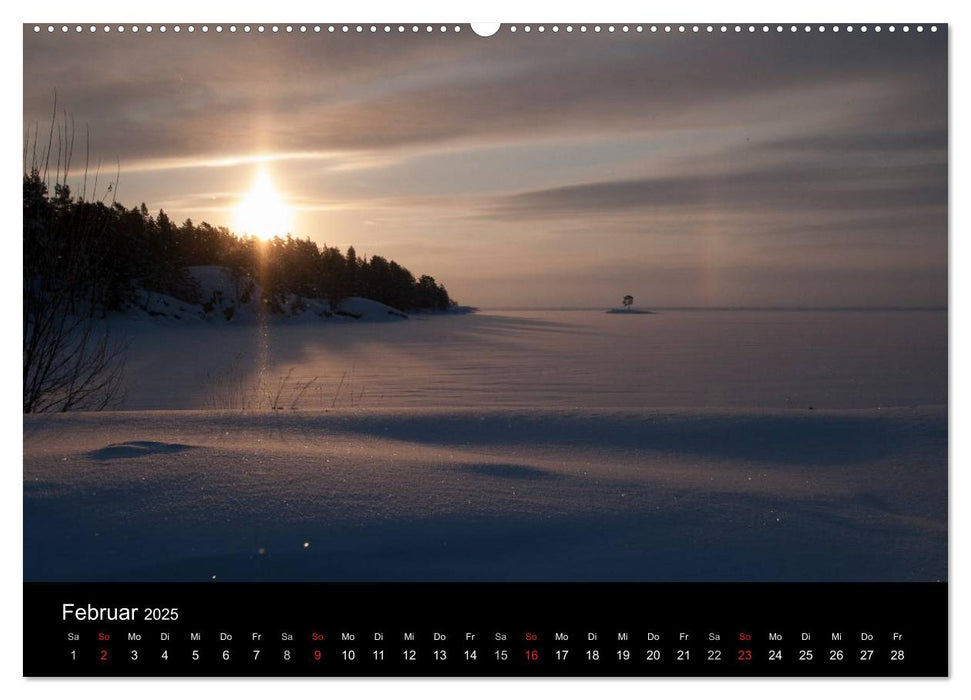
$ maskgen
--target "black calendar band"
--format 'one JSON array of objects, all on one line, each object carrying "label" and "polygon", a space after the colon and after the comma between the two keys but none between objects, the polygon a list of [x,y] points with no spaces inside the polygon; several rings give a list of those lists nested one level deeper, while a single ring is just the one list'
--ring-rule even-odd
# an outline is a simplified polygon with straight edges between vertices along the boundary
[{"label": "black calendar band", "polygon": [[620,676],[643,677],[698,676],[946,676],[948,672],[948,585],[944,583],[266,583],[24,583],[25,676],[383,676]]}]

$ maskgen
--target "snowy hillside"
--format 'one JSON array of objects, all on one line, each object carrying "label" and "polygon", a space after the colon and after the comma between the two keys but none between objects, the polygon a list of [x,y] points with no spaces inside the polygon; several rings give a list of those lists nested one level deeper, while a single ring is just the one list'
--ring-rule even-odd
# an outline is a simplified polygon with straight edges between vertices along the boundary
[{"label": "snowy hillside", "polygon": [[316,322],[323,320],[338,320],[389,321],[407,319],[408,315],[383,303],[359,297],[349,297],[332,309],[327,301],[288,294],[275,314],[266,310],[260,301],[263,295],[263,289],[249,276],[236,276],[228,268],[217,266],[195,266],[187,269],[198,290],[200,303],[194,304],[163,294],[137,288],[134,302],[123,314],[133,318],[151,318],[163,320],[250,323],[258,321],[277,320]]}]

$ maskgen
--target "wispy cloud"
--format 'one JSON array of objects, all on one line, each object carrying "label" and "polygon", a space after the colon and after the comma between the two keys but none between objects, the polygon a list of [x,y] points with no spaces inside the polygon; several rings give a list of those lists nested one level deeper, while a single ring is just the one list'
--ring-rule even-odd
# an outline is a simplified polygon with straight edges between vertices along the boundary
[{"label": "wispy cloud", "polygon": [[[944,43],[924,38],[863,37],[771,36],[742,42],[736,37],[675,38],[617,37],[521,37],[507,34],[484,42],[459,35],[425,38],[391,36],[366,38],[234,36],[38,36],[29,31],[25,37],[25,118],[29,122],[48,118],[52,91],[58,89],[63,104],[92,125],[100,147],[127,162],[222,163],[226,153],[284,153],[323,157],[354,150],[375,151],[464,140],[531,138],[550,131],[627,130],[644,131],[726,123],[727,118],[756,124],[771,119],[771,106],[811,106],[818,112],[922,121],[921,115],[938,114],[926,102],[946,97],[946,76],[928,75],[926,68],[943,58]],[[890,96],[898,103],[893,111],[885,108]]]},{"label": "wispy cloud", "polygon": [[889,169],[879,166],[860,166],[851,170],[830,168],[805,168],[796,163],[791,166],[780,166],[762,170],[666,177],[654,177],[580,184],[513,194],[499,198],[485,210],[491,215],[502,218],[533,217],[567,217],[582,213],[594,212],[601,214],[622,210],[683,209],[782,211],[824,213],[830,211],[886,211],[947,204],[946,168],[943,164],[906,166]]}]

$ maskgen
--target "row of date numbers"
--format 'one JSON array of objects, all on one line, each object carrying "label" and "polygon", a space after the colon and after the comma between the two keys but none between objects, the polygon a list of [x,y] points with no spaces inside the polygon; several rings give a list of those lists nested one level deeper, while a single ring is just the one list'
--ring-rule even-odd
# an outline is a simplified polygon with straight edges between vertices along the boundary
[{"label": "row of date numbers", "polygon": [[[849,653],[841,649],[829,649],[818,655],[815,649],[795,649],[796,661],[810,663],[821,658],[831,662],[843,662],[853,658],[861,662],[869,662],[880,656],[875,649],[861,648]],[[608,659],[624,662],[636,660],[639,655],[629,649],[617,649],[612,656],[598,649],[581,650],[580,659],[593,663]],[[702,650],[701,660],[711,663],[719,663],[731,658],[738,662],[750,662],[757,658],[751,649],[737,649],[732,658],[719,649]],[[251,649],[249,653],[227,649],[215,651],[216,660],[227,662],[235,661],[240,655],[247,661],[257,662],[266,657],[262,649]],[[670,652],[673,660],[679,662],[691,662],[697,659],[690,649],[676,649]],[[641,661],[660,662],[666,658],[661,649],[641,650]],[[359,660],[358,649],[341,649],[336,657],[339,662],[354,662]],[[563,662],[575,659],[572,649],[556,649],[549,655],[554,661]],[[445,662],[451,659],[448,649],[433,649],[428,656],[435,662]],[[783,649],[768,649],[763,658],[770,663],[784,661]],[[507,662],[515,657],[508,649],[494,649],[491,656],[498,662]],[[905,649],[888,649],[885,658],[892,662],[905,662]],[[521,651],[526,662],[538,662],[544,657],[539,649],[526,649]],[[406,662],[417,662],[420,656],[417,649],[399,650],[400,658]],[[145,658],[140,650],[133,648],[123,653],[123,660],[137,662]],[[384,649],[372,649],[369,657],[379,663],[391,658]],[[471,663],[479,660],[479,650],[465,649],[459,658]],[[281,649],[277,658],[285,662],[295,661],[299,657],[290,649]],[[113,660],[114,656],[109,649],[99,649],[96,660],[106,663]],[[186,653],[191,662],[202,662],[204,655],[201,649],[191,649]],[[314,662],[325,661],[325,653],[320,648],[310,651],[310,660]],[[164,662],[174,658],[165,647],[158,652],[157,659]],[[76,648],[68,651],[71,661],[78,661],[83,658]]]}]

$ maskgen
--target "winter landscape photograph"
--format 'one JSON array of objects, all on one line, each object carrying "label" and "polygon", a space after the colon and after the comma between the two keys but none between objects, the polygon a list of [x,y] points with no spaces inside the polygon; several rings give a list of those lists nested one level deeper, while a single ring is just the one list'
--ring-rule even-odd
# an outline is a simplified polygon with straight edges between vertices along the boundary
[{"label": "winter landscape photograph", "polygon": [[946,28],[913,32],[652,32],[649,26],[507,25],[488,38],[461,27],[265,25],[129,27],[23,28],[23,485],[25,581],[946,581],[948,576],[948,70]]}]

